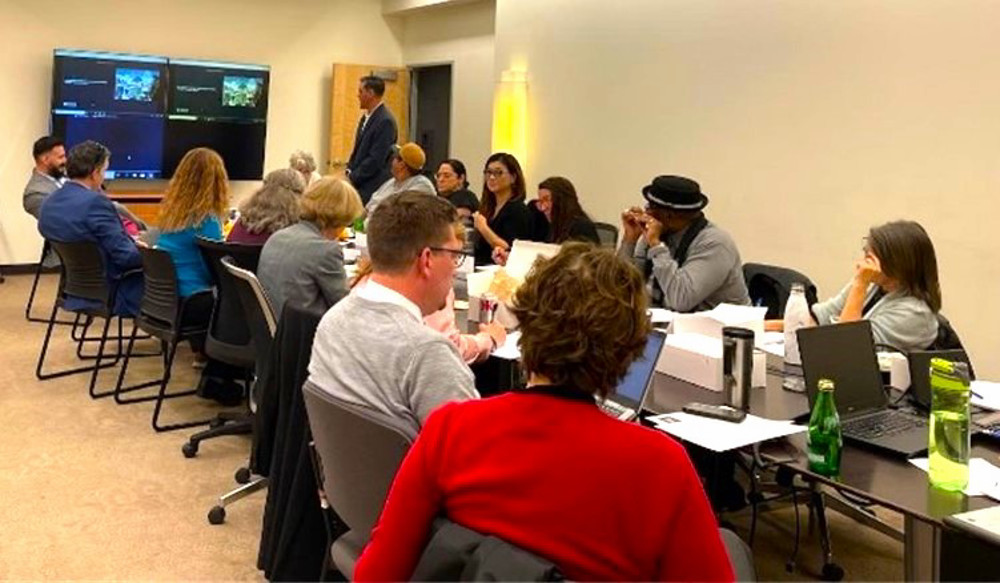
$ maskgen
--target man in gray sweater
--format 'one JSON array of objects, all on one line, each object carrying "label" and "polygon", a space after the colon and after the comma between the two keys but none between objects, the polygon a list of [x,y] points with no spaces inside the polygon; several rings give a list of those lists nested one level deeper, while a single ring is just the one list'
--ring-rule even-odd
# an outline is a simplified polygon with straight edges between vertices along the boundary
[{"label": "man in gray sweater", "polygon": [[403,192],[383,201],[369,219],[367,239],[373,271],[368,282],[332,307],[323,317],[315,335],[307,381],[341,400],[364,406],[399,419],[409,425],[415,436],[431,412],[446,401],[478,399],[473,375],[456,348],[446,336],[424,325],[422,317],[444,308],[451,287],[456,266],[462,256],[462,243],[455,237],[453,224],[459,220],[457,212],[446,200],[421,193]]},{"label": "man in gray sweater", "polygon": [[646,209],[632,208],[623,213],[623,236],[619,256],[633,258],[649,277],[650,290],[654,305],[680,312],[709,310],[721,303],[749,305],[750,300],[743,274],[739,251],[730,235],[707,220],[702,211],[709,202],[696,181],[681,176],[658,176],[641,191],[647,202]]}]

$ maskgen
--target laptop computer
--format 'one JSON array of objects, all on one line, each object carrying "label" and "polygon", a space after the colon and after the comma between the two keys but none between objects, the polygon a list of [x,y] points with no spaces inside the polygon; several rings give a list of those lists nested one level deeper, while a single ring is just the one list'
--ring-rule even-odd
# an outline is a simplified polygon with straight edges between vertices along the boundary
[{"label": "laptop computer", "polygon": [[631,421],[637,418],[651,382],[659,356],[665,340],[666,334],[659,330],[653,330],[648,336],[645,348],[642,356],[633,362],[613,393],[609,394],[607,398],[599,403],[600,408],[610,415],[624,421]]},{"label": "laptop computer", "polygon": [[954,362],[963,362],[970,366],[971,371],[971,364],[967,354],[964,350],[941,350],[937,351],[928,350],[912,351],[907,354],[910,379],[910,386],[909,393],[912,400],[917,406],[926,411],[931,411],[930,361],[933,358],[940,358]]},{"label": "laptop computer", "polygon": [[799,329],[797,334],[810,409],[814,406],[818,391],[817,382],[825,377],[835,383],[835,403],[840,416],[843,438],[850,443],[905,457],[912,457],[926,451],[928,447],[928,434],[927,419],[901,411],[889,408],[889,401],[884,389],[875,351],[870,322],[862,321]]}]

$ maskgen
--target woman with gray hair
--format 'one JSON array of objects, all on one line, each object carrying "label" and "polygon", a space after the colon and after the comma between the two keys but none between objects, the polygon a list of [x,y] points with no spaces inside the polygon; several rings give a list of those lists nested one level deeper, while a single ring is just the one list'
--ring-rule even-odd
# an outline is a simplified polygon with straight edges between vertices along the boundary
[{"label": "woman with gray hair", "polygon": [[265,178],[262,187],[241,205],[239,218],[227,237],[227,241],[237,243],[253,245],[263,245],[272,233],[296,223],[299,217],[299,208],[298,197],[304,192],[304,182],[300,173],[290,168],[270,172]]},{"label": "woman with gray hair", "polygon": [[291,154],[289,162],[290,168],[299,172],[303,178],[306,187],[322,177],[317,171],[317,165],[312,154],[303,150],[296,150]]}]

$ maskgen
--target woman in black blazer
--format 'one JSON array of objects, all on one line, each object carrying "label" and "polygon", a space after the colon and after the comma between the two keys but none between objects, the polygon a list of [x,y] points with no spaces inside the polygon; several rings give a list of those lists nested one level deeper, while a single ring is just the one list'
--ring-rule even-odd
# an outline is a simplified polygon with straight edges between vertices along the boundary
[{"label": "woman in black blazer", "polygon": [[495,153],[488,158],[484,171],[484,182],[482,199],[479,211],[473,215],[474,226],[479,235],[475,245],[475,265],[492,265],[494,249],[503,252],[508,251],[516,239],[532,239],[531,217],[525,202],[526,189],[524,177],[520,165],[514,156],[506,153]]}]

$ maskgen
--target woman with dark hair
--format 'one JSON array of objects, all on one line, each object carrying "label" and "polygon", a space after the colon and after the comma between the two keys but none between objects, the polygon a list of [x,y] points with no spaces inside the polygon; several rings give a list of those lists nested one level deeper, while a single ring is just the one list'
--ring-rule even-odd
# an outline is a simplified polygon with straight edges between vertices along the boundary
[{"label": "woman with dark hair", "polygon": [[509,250],[515,239],[531,239],[532,235],[530,212],[525,204],[526,187],[525,180],[520,165],[515,157],[506,153],[495,153],[489,157],[485,165],[483,193],[479,211],[473,215],[474,226],[479,235],[474,248],[476,265],[485,265],[493,263],[493,253],[495,249]]},{"label": "woman with dark hair", "polygon": [[865,242],[863,258],[856,263],[854,277],[835,298],[814,305],[812,310],[817,323],[826,324],[866,319],[871,322],[875,343],[888,345],[905,351],[928,349],[935,340],[938,332],[937,313],[941,310],[942,301],[935,250],[927,233],[921,225],[912,221],[895,221],[871,228]]},{"label": "woman with dark hair", "polygon": [[380,518],[353,574],[357,581],[409,580],[427,542],[434,519],[440,516],[485,535],[494,536],[554,563],[568,580],[695,581],[733,580],[733,572],[703,487],[683,447],[663,433],[617,419],[603,412],[596,403],[610,393],[644,349],[650,329],[644,279],[635,267],[609,250],[581,243],[569,243],[554,257],[538,261],[514,296],[514,312],[520,324],[522,364],[528,375],[528,387],[484,400],[448,403],[431,414],[399,469]]},{"label": "woman with dark hair", "polygon": [[468,189],[469,184],[465,166],[462,162],[456,159],[446,159],[439,164],[435,177],[438,194],[446,199],[455,207],[463,220],[468,219],[479,209],[479,201],[475,194]]},{"label": "woman with dark hair", "polygon": [[538,196],[536,207],[543,216],[546,222],[545,236],[541,240],[553,243],[561,243],[572,240],[577,240],[599,244],[599,238],[593,222],[582,208],[579,202],[575,188],[569,180],[563,177],[550,177],[538,184]]}]

